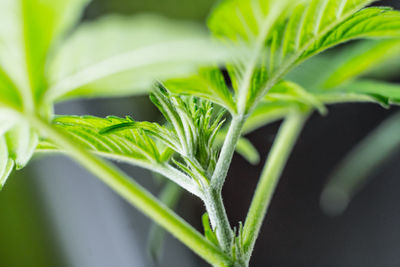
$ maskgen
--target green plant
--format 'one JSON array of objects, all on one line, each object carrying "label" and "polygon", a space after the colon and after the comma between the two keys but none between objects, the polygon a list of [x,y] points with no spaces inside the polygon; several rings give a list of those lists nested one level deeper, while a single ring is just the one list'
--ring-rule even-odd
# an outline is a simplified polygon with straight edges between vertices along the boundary
[{"label": "green plant", "polygon": [[[354,79],[359,75],[384,60],[389,52],[398,52],[400,33],[400,13],[389,8],[368,6],[373,0],[225,0],[215,7],[208,21],[209,28],[219,45],[208,41],[196,26],[186,26],[153,17],[131,19],[109,18],[79,26],[66,40],[62,38],[76,21],[79,13],[87,2],[82,0],[4,0],[0,12],[2,23],[0,27],[0,120],[0,179],[2,186],[14,167],[23,168],[35,151],[65,152],[131,203],[214,266],[248,266],[253,249],[279,177],[309,114],[315,109],[324,115],[327,111],[326,105],[344,102],[377,102],[383,105],[400,103],[400,91],[397,86],[380,82]],[[225,210],[221,193],[234,152],[236,148],[249,158],[255,160],[254,150],[242,136],[277,119],[285,119],[266,162],[245,222],[232,228]],[[130,117],[123,118],[111,117],[106,118],[65,116],[54,116],[52,109],[55,102],[66,99],[99,96],[105,97],[143,93],[153,81],[154,77],[160,81],[149,97],[166,119],[165,125],[149,122],[139,122]],[[145,168],[164,176],[203,201],[207,212],[203,219],[204,235],[198,232],[160,201],[123,173],[99,157],[125,162]],[[357,46],[357,51],[367,51],[367,56],[356,56],[352,53],[343,53],[319,75],[319,79],[307,78],[307,59],[326,60],[323,56],[313,57],[335,45],[361,38],[390,38],[386,40],[362,43],[363,50]],[[116,34],[124,40],[117,51],[112,43],[104,42],[100,53],[88,53],[86,48],[99,40],[114,40]],[[74,62],[74,55],[85,54],[84,62]],[[223,70],[215,65],[224,60]],[[191,76],[184,73],[196,70]]]}]

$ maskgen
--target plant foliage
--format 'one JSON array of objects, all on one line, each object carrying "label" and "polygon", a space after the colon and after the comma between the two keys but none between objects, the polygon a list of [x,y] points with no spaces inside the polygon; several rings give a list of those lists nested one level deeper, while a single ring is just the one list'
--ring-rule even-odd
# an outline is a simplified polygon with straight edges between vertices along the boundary
[{"label": "plant foliage", "polygon": [[[89,1],[85,0],[63,0],[59,1],[43,0],[4,0],[0,4],[0,91],[2,164],[0,172],[1,189],[14,165],[19,169],[23,167],[31,157],[38,143],[40,132],[31,125],[31,116],[37,116],[51,121],[53,105],[56,101],[80,97],[98,97],[143,94],[154,80],[179,75],[194,69],[198,65],[223,58],[227,54],[209,41],[203,29],[193,23],[183,24],[155,16],[127,17],[111,16],[77,25],[82,11]],[[192,51],[202,51],[201,55]]]},{"label": "plant foliage", "polygon": [[[384,7],[369,7],[373,0],[223,0],[215,7],[208,20],[208,26],[215,40],[211,43],[198,26],[178,23],[152,16],[125,18],[113,16],[75,26],[88,0],[3,0],[0,10],[0,136],[0,186],[3,186],[12,169],[25,166],[35,151],[62,151],[78,157],[81,163],[123,196],[174,234],[209,262],[217,266],[247,266],[264,217],[280,175],[308,114],[316,109],[321,114],[327,114],[327,104],[347,102],[376,102],[386,107],[400,102],[399,86],[378,80],[360,78],[384,63],[399,52],[400,28],[400,12]],[[231,228],[222,200],[221,192],[235,149],[253,162],[259,161],[256,149],[242,136],[278,119],[285,119],[266,164],[244,225]],[[90,154],[136,165],[160,174],[203,200],[207,211],[203,218],[204,236],[198,233],[141,188],[127,181],[125,176]],[[155,79],[160,81],[150,95],[151,100],[165,118],[165,124],[135,120],[131,117],[55,116],[52,109],[55,102],[73,98],[104,97],[139,94],[148,91]],[[329,53],[321,53],[333,47],[356,39],[380,39],[359,42]]]}]

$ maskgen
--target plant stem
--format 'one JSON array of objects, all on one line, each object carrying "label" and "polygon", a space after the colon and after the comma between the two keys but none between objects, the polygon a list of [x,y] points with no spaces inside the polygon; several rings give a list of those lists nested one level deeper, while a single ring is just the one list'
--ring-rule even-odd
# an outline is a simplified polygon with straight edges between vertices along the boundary
[{"label": "plant stem", "polygon": [[269,205],[278,182],[279,178],[303,126],[307,116],[303,113],[299,111],[295,111],[286,118],[280,129],[276,140],[270,152],[269,156],[262,173],[254,196],[250,208],[248,212],[243,230],[243,248],[248,261],[249,260],[259,233]]},{"label": "plant stem", "polygon": [[246,117],[242,115],[235,115],[232,119],[230,126],[223,145],[221,151],[216,167],[211,180],[211,187],[219,191],[221,191],[226,178],[233,155],[237,144],[240,137],[243,126],[246,120]]},{"label": "plant stem", "polygon": [[213,228],[216,232],[217,237],[223,250],[227,253],[231,253],[231,247],[233,235],[229,221],[223,202],[221,193],[223,185],[224,184],[235,149],[237,143],[240,137],[241,133],[246,117],[241,115],[234,115],[232,119],[225,141],[222,147],[221,151],[215,170],[211,179],[210,189],[206,193],[205,191],[204,201]]},{"label": "plant stem", "polygon": [[62,148],[76,161],[97,177],[122,197],[168,231],[187,246],[204,259],[215,266],[224,267],[228,267],[232,264],[230,258],[217,247],[207,240],[196,230],[142,187],[112,165],[102,160],[83,149],[79,144],[72,140],[63,132],[41,118],[31,114],[27,114],[33,126],[42,132]]},{"label": "plant stem", "polygon": [[204,193],[204,198],[203,200],[207,211],[209,216],[212,227],[216,233],[217,238],[223,251],[229,255],[231,254],[231,247],[233,236],[233,232],[231,228],[223,202],[221,192],[211,189]]}]

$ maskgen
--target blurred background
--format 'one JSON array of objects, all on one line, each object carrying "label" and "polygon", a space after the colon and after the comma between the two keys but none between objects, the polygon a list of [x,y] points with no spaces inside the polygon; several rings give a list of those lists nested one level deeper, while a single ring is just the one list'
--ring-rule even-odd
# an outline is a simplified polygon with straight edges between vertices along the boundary
[{"label": "blurred background", "polygon": [[[307,124],[283,174],[258,241],[251,266],[330,266],[334,267],[355,266],[400,266],[400,210],[398,206],[400,199],[400,152],[396,153],[371,177],[371,181],[355,198],[344,213],[335,217],[329,217],[322,212],[319,205],[320,194],[328,176],[351,148],[387,117],[400,109],[395,107],[387,110],[373,104],[345,104],[332,107],[326,118],[314,113]],[[147,254],[147,239],[151,222],[76,164],[63,156],[42,157],[37,155],[28,168],[13,174],[0,196],[0,267],[110,267],[145,267],[149,266],[178,267],[207,266],[204,262],[168,234],[162,260],[157,265]],[[214,4],[214,0],[149,0],[145,1],[127,0],[94,0],[85,11],[83,20],[91,20],[108,13],[131,15],[145,12],[157,13],[171,18],[204,22],[210,9]],[[75,101],[56,106],[56,114],[88,114],[100,116],[112,115],[123,116],[129,114],[140,120],[157,121],[160,117],[146,96],[122,99]],[[237,155],[232,165],[223,193],[230,220],[235,223],[244,219],[264,161],[254,167]],[[202,204],[192,196],[183,194],[176,211],[200,230],[200,218],[204,211]],[[280,124],[276,123],[250,134],[249,139],[255,144],[264,160]],[[156,194],[162,186],[148,173],[137,168],[121,165],[126,172]],[[400,7],[398,1],[383,1],[387,5]],[[400,82],[400,76],[390,80]]]}]

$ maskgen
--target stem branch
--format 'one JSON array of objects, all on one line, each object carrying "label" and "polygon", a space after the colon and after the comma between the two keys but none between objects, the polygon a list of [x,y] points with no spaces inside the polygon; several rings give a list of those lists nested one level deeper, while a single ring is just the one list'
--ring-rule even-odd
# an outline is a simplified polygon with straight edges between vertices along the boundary
[{"label": "stem branch", "polygon": [[285,165],[303,126],[307,116],[299,111],[295,111],[287,117],[280,129],[276,140],[270,152],[269,156],[262,173],[258,185],[248,212],[243,230],[243,247],[247,257],[247,260],[249,260],[268,208],[280,176]]}]

